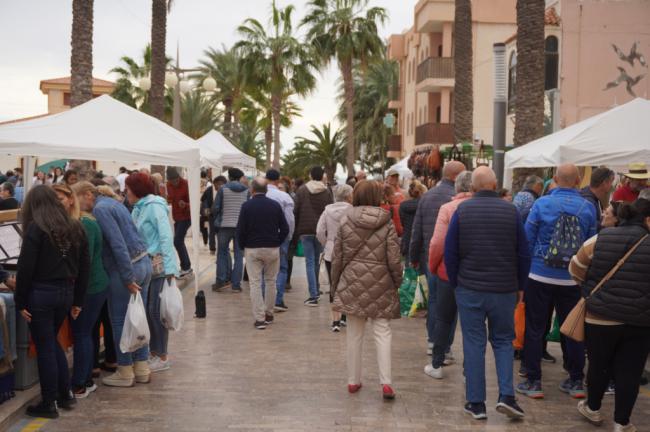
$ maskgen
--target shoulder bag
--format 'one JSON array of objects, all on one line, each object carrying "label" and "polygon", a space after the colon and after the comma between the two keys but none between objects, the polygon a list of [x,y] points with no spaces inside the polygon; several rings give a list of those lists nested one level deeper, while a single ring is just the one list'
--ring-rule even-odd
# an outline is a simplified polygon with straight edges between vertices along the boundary
[{"label": "shoulder bag", "polygon": [[582,298],[578,302],[561,325],[560,332],[567,337],[579,342],[583,342],[585,338],[586,301],[598,291],[616,273],[625,262],[648,236],[647,233],[628,250],[628,251],[606,275],[602,279],[590,293],[588,297]]}]

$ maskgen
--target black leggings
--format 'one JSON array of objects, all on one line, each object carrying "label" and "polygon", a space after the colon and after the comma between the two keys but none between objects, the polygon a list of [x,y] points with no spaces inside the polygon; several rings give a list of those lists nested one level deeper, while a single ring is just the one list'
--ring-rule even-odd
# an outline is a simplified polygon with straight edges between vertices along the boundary
[{"label": "black leggings", "polygon": [[94,368],[96,369],[100,368],[100,364],[99,360],[100,356],[100,326],[103,325],[104,333],[104,344],[105,350],[104,355],[104,362],[113,364],[116,363],[116,358],[115,347],[113,339],[112,327],[108,311],[108,302],[106,301],[103,306],[96,324],[93,329],[93,340],[95,356],[94,361]]},{"label": "black leggings", "polygon": [[625,325],[610,326],[587,324],[585,328],[585,341],[589,362],[587,377],[588,383],[588,404],[590,409],[595,410],[600,409],[603,396],[612,377],[616,383],[614,420],[619,424],[627,426],[638,395],[640,381],[650,346],[650,328]]}]

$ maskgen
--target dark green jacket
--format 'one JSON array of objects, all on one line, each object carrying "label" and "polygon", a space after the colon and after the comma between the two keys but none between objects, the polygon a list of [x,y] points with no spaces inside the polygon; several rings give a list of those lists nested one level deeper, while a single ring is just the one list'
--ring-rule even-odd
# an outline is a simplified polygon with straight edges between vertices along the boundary
[{"label": "dark green jacket", "polygon": [[90,277],[87,291],[87,295],[95,294],[103,292],[108,286],[109,279],[102,262],[102,233],[99,225],[94,218],[87,216],[81,216],[81,222],[87,234],[90,258]]}]

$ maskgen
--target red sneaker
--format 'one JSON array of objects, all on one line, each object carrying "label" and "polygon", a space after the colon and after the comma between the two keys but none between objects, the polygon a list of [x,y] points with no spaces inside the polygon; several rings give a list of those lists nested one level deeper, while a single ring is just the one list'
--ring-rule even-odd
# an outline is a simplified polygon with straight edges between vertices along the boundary
[{"label": "red sneaker", "polygon": [[391,400],[395,399],[395,393],[391,386],[389,385],[383,385],[382,391],[383,395],[383,398],[387,400]]},{"label": "red sneaker", "polygon": [[348,389],[349,393],[353,394],[357,392],[362,388],[362,384],[360,383],[358,384],[350,384],[348,385]]}]

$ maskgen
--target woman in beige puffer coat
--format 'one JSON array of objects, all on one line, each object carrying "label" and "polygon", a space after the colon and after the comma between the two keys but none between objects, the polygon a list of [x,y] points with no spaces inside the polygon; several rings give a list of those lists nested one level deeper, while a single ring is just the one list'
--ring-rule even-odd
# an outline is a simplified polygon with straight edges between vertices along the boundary
[{"label": "woman in beige puffer coat", "polygon": [[391,337],[390,320],[400,317],[398,289],[402,279],[402,268],[399,241],[389,212],[380,208],[383,192],[382,184],[372,181],[362,181],[354,187],[353,208],[346,213],[341,222],[332,254],[332,284],[331,288],[334,298],[333,309],[347,315],[348,330],[347,337],[348,389],[350,393],[356,393],[361,387],[361,365],[363,336],[367,320],[372,324],[377,350],[380,382],[384,399],[394,399],[395,394],[391,386]]}]

